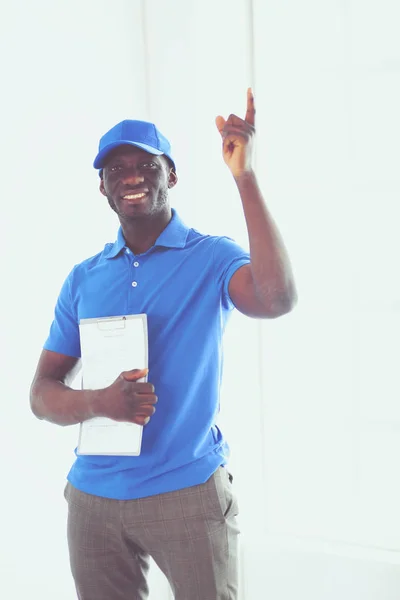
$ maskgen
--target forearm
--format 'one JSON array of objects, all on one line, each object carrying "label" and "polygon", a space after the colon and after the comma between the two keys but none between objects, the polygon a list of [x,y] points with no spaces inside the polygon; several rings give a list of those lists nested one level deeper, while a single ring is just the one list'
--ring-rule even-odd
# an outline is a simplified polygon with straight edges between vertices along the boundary
[{"label": "forearm", "polygon": [[288,254],[278,229],[267,207],[253,171],[251,171],[235,179],[241,198],[248,232],[253,280],[256,288],[257,294],[261,302],[277,311],[288,312],[295,304],[297,297],[292,270]]},{"label": "forearm", "polygon": [[32,410],[36,417],[62,426],[73,425],[99,415],[102,396],[104,395],[104,390],[75,390],[56,380],[44,377],[36,379],[32,385],[30,398]]}]

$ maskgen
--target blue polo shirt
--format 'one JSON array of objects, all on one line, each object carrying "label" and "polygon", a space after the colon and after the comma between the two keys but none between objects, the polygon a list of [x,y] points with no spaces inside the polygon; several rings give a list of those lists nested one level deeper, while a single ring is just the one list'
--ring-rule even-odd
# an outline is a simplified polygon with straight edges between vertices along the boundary
[{"label": "blue polo shirt", "polygon": [[103,251],[75,266],[64,283],[57,302],[54,319],[44,349],[80,358],[79,319],[146,313],[148,320],[149,354],[149,381],[154,385],[158,401],[155,414],[144,429],[140,456],[88,456],[78,455],[68,475],[70,483],[83,492],[114,499],[133,499],[176,490],[205,482],[219,466],[227,462],[228,446],[215,422],[219,411],[219,399],[222,370],[222,337],[227,320],[234,306],[228,292],[229,281],[236,270],[250,261],[250,255],[229,238],[204,235],[185,226],[173,209],[172,219],[155,243],[146,253],[135,256],[127,247],[121,228],[116,243],[105,245]]}]

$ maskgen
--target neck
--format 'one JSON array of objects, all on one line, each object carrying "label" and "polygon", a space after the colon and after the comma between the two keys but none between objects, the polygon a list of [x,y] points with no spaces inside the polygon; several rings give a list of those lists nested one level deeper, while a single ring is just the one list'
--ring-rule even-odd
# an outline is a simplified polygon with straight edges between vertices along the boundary
[{"label": "neck", "polygon": [[164,211],[156,215],[135,219],[120,219],[122,231],[127,245],[134,254],[140,254],[144,253],[152,247],[159,236],[169,223],[172,217],[172,213],[170,207],[166,207]]}]

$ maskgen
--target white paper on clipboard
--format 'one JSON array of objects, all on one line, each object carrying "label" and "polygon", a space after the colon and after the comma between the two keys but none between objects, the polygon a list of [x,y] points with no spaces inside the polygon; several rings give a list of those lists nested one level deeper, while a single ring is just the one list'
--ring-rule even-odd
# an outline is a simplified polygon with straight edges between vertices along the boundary
[{"label": "white paper on clipboard", "polygon": [[[87,389],[101,389],[111,385],[122,371],[136,369],[143,369],[148,367],[147,315],[143,314],[133,315],[86,319],[81,319],[79,327],[80,333],[82,364],[82,388]],[[129,455],[136,456],[140,455],[143,427],[133,423],[118,422],[111,419],[100,417],[96,417],[81,423],[77,453],[87,455]]]}]

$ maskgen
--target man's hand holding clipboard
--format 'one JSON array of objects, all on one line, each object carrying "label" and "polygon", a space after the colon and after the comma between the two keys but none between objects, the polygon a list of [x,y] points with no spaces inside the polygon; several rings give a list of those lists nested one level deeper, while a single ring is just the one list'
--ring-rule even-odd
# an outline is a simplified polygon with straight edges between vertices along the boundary
[{"label": "man's hand holding clipboard", "polygon": [[154,392],[154,387],[151,383],[138,381],[147,376],[148,369],[123,371],[118,378],[109,386],[101,391],[96,408],[96,416],[108,417],[113,420],[118,421],[135,423],[142,426],[146,425],[155,411],[155,405],[157,402],[157,397]]}]

